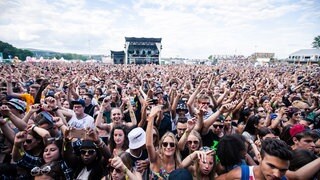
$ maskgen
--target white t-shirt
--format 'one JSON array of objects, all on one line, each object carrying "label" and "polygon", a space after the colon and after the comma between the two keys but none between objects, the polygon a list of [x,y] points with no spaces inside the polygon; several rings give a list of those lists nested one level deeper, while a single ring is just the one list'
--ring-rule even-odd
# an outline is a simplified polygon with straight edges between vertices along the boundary
[{"label": "white t-shirt", "polygon": [[90,115],[86,114],[85,115],[82,119],[77,119],[76,115],[74,113],[72,117],[68,122],[69,126],[80,129],[86,129],[88,127],[92,128],[90,129],[95,129],[94,119]]},{"label": "white t-shirt", "polygon": [[87,180],[88,179],[91,172],[91,170],[88,171],[86,167],[84,167],[77,177],[76,179],[79,180]]}]

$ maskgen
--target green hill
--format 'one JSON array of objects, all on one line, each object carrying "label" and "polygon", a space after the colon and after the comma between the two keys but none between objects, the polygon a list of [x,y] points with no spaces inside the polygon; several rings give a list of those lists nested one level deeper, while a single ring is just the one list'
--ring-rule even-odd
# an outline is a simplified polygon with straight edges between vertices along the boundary
[{"label": "green hill", "polygon": [[33,53],[31,51],[27,50],[19,49],[15,47],[8,43],[0,41],[0,53],[2,53],[4,59],[10,59],[16,56],[21,60],[25,60],[27,56],[33,56]]},{"label": "green hill", "polygon": [[16,56],[21,60],[25,60],[27,56],[35,57],[38,58],[42,57],[46,59],[50,59],[54,58],[59,59],[63,57],[66,60],[71,60],[78,59],[83,60],[92,59],[101,60],[102,55],[84,55],[72,53],[63,53],[46,50],[33,49],[31,48],[19,49],[14,47],[10,44],[5,42],[0,41],[0,53],[3,53],[3,58],[6,59],[10,59],[9,56],[12,58]]}]

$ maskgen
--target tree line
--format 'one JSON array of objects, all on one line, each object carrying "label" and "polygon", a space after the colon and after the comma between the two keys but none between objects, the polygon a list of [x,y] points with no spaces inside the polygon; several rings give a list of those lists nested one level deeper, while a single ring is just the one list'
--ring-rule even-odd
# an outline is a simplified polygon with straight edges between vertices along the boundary
[{"label": "tree line", "polygon": [[4,42],[0,41],[0,54],[2,51],[3,57],[4,59],[8,59],[12,58],[16,56],[21,60],[25,60],[27,56],[33,56],[33,53],[31,51],[27,50],[19,49],[15,47],[14,48],[11,44]]},{"label": "tree line", "polygon": [[25,60],[27,56],[39,58],[42,57],[46,59],[51,59],[55,57],[57,59],[59,59],[63,57],[66,60],[72,60],[76,59],[85,61],[86,60],[90,57],[86,55],[82,55],[71,53],[61,53],[48,51],[38,50],[32,50],[20,49],[15,47],[8,43],[0,41],[0,53],[4,54],[3,55],[3,59],[11,59],[16,56],[21,60],[23,61]]}]

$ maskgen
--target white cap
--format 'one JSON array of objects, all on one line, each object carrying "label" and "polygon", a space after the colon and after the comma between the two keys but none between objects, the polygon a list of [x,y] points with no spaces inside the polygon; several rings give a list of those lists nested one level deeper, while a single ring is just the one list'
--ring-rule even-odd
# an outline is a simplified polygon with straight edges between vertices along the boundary
[{"label": "white cap", "polygon": [[129,142],[129,148],[132,149],[137,149],[143,146],[146,142],[146,134],[144,130],[140,127],[138,127],[133,129],[129,132],[128,136]]}]

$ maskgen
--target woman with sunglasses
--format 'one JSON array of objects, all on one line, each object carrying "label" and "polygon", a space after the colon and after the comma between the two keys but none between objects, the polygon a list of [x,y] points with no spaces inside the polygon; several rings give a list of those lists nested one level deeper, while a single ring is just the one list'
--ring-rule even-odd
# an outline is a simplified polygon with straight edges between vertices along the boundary
[{"label": "woman with sunglasses", "polygon": [[[22,167],[26,169],[30,169],[30,174],[35,177],[35,179],[72,179],[72,171],[62,159],[61,153],[62,151],[62,140],[53,138],[49,138],[45,139],[45,147],[43,151],[43,155],[39,157],[28,154],[22,147],[22,143],[27,140],[27,131],[21,131],[16,134],[15,139],[14,147],[12,152],[13,160],[17,162],[18,166]],[[37,132],[44,131],[44,129],[37,127]]]},{"label": "woman with sunglasses", "polygon": [[154,106],[151,111],[147,119],[148,123],[146,131],[146,148],[148,152],[150,164],[151,174],[151,179],[167,179],[170,173],[174,170],[178,168],[181,162],[180,152],[177,147],[178,142],[173,133],[169,132],[165,133],[160,140],[159,145],[159,151],[156,151],[153,142],[153,136],[152,134],[154,121],[156,117],[161,112],[161,106]]},{"label": "woman with sunglasses", "polygon": [[289,108],[287,115],[288,117],[288,121],[284,123],[283,127],[284,126],[290,125],[294,125],[297,124],[301,119],[302,121],[302,115],[300,109],[294,107],[290,107],[292,108]]},{"label": "woman with sunglasses", "polygon": [[206,179],[213,180],[216,175],[215,170],[215,163],[216,159],[215,158],[215,154],[214,150],[210,149],[211,148],[204,146],[206,147],[201,147],[199,151],[195,151],[192,153],[182,161],[181,166],[183,168],[187,168],[192,174],[194,179]]},{"label": "woman with sunglasses", "polygon": [[186,153],[184,153],[187,147],[188,154],[181,158],[183,158],[187,156],[187,155],[192,153],[197,150],[202,146],[202,141],[201,136],[197,130],[195,130],[199,128],[197,126],[195,129],[196,123],[196,119],[194,118],[187,120],[187,128],[185,132],[180,139],[178,143],[178,147],[181,153],[182,151],[184,155]]}]

